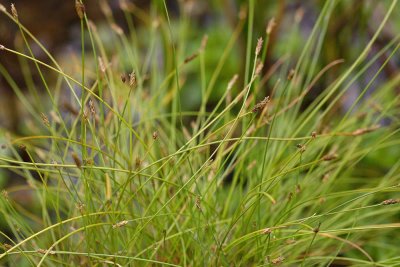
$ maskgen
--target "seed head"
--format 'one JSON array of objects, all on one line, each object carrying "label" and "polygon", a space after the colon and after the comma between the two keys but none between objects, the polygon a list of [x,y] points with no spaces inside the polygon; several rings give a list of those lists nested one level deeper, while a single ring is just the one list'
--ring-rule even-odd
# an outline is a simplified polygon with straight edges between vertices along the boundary
[{"label": "seed head", "polygon": [[255,55],[258,56],[262,48],[263,43],[263,39],[260,37],[259,39],[258,37],[256,49],[255,51]]},{"label": "seed head", "polygon": [[96,113],[95,110],[94,103],[92,99],[90,99],[89,102],[89,106],[90,112],[92,115],[94,117]]},{"label": "seed head", "polygon": [[339,156],[335,153],[330,153],[332,154],[328,154],[322,157],[322,159],[325,161],[329,161],[334,160]]},{"label": "seed head", "polygon": [[50,127],[50,123],[48,117],[43,113],[40,114],[42,120],[45,125],[45,126]]},{"label": "seed head", "polygon": [[133,87],[137,86],[136,85],[137,80],[136,79],[136,74],[134,70],[130,75],[129,73],[129,85]]},{"label": "seed head", "polygon": [[385,205],[391,205],[400,203],[400,200],[398,199],[388,199],[384,201],[380,204]]},{"label": "seed head", "polygon": [[271,263],[275,265],[278,265],[282,263],[285,259],[284,257],[280,256],[279,257],[271,260]]},{"label": "seed head", "polygon": [[290,82],[293,78],[295,74],[295,70],[293,69],[292,68],[289,72],[288,76],[287,77],[287,78]]},{"label": "seed head", "polygon": [[84,18],[85,14],[85,7],[83,3],[77,0],[75,2],[75,8],[79,18],[82,20]]},{"label": "seed head", "polygon": [[318,132],[314,131],[311,133],[311,136],[314,140],[317,136],[317,133]]},{"label": "seed head", "polygon": [[270,19],[267,26],[266,30],[266,34],[268,35],[271,34],[272,31],[276,25],[276,22],[274,17]]},{"label": "seed head", "polygon": [[255,105],[255,106],[252,110],[252,112],[256,113],[263,110],[266,105],[270,102],[270,99],[268,95],[267,97],[266,97],[261,101]]},{"label": "seed head", "polygon": [[262,234],[270,234],[272,231],[272,229],[270,228],[266,228],[262,230]]},{"label": "seed head", "polygon": [[72,152],[71,155],[76,165],[80,170],[82,166],[82,163],[79,157],[78,156],[75,152]]},{"label": "seed head", "polygon": [[263,67],[263,63],[261,62],[259,62],[256,68],[255,75],[258,76],[260,74]]},{"label": "seed head", "polygon": [[114,229],[119,228],[124,226],[128,224],[128,221],[127,220],[123,220],[123,221],[118,222],[111,227]]},{"label": "seed head", "polygon": [[103,61],[101,57],[98,57],[98,62],[100,70],[103,74],[106,72],[106,68]]},{"label": "seed head", "polygon": [[12,16],[15,18],[13,19],[18,19],[18,14],[14,4],[12,2],[11,6],[11,10]]},{"label": "seed head", "polygon": [[158,137],[158,132],[156,131],[154,131],[152,135],[152,137],[155,141]]},{"label": "seed head", "polygon": [[0,50],[4,50],[5,48],[5,46],[4,45],[0,45]]}]

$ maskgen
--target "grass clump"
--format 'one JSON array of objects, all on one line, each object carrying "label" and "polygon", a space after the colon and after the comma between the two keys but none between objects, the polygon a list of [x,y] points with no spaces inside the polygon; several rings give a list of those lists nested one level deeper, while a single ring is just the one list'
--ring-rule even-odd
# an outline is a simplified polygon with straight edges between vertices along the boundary
[{"label": "grass clump", "polygon": [[[196,28],[184,12],[178,19],[170,17],[166,3],[153,2],[148,13],[137,9],[123,0],[121,6],[127,21],[127,29],[119,27],[103,1],[108,28],[102,30],[87,18],[83,3],[77,1],[76,8],[81,24],[81,55],[73,54],[61,64],[40,43],[19,20],[22,16],[13,5],[10,12],[2,8],[2,16],[8,16],[19,28],[24,45],[20,52],[1,45],[1,53],[17,54],[21,64],[39,75],[45,94],[36,91],[37,85],[29,82],[29,72],[24,71],[29,94],[24,94],[3,67],[1,73],[27,111],[20,134],[3,131],[0,166],[11,177],[23,177],[25,183],[4,188],[0,197],[3,251],[0,256],[1,263],[18,266],[101,265],[227,266],[232,265],[253,266],[308,266],[315,265],[394,266],[400,264],[398,254],[399,224],[399,75],[377,79],[398,53],[400,35],[396,35],[378,51],[371,52],[386,24],[391,23],[398,7],[397,1],[385,2],[385,11],[371,36],[350,61],[338,58],[324,64],[322,59],[329,39],[327,31],[342,2],[328,0],[321,9],[319,16],[301,47],[292,45],[299,41],[300,12],[296,13],[294,29],[284,36],[290,42],[274,44],[281,55],[273,62],[270,52],[278,19],[270,21],[257,40],[257,4],[251,0],[241,12],[229,36],[212,34],[194,37]],[[46,61],[37,59],[31,47],[33,43],[48,55]],[[352,102],[346,102],[355,85],[361,86]],[[145,26],[136,29],[132,17],[140,18]],[[246,47],[240,51],[239,38],[245,38]],[[17,199],[22,193],[28,200]],[[223,38],[217,44],[213,38]]]}]

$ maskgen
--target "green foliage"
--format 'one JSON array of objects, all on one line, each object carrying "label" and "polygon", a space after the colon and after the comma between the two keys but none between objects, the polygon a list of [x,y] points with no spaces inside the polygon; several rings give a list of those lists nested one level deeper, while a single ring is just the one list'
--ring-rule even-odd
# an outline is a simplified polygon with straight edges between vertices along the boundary
[{"label": "green foliage", "polygon": [[[19,52],[5,47],[0,53],[14,53],[20,57],[30,94],[23,94],[4,68],[0,69],[25,109],[24,136],[8,132],[1,140],[4,144],[0,156],[0,168],[10,177],[23,177],[25,184],[6,187],[0,198],[3,248],[0,263],[16,266],[105,265],[226,266],[269,266],[281,264],[285,266],[327,266],[331,264],[362,266],[394,266],[400,264],[398,253],[399,227],[399,139],[399,74],[387,77],[383,72],[389,64],[397,59],[400,37],[398,33],[376,51],[376,45],[386,25],[398,23],[398,1],[363,5],[359,15],[364,28],[377,4],[383,11],[371,35],[340,55],[351,55],[343,61],[335,49],[331,33],[344,8],[352,5],[344,1],[326,1],[306,38],[301,29],[301,18],[288,17],[279,27],[280,39],[265,31],[266,24],[260,25],[261,2],[251,0],[231,27],[226,20],[219,20],[203,31],[185,12],[178,18],[171,17],[166,6],[156,1],[147,12],[125,7],[128,29],[125,33],[115,24],[112,14],[107,14],[108,27],[94,27],[85,15],[81,21],[81,43],[92,50],[56,60],[50,54],[48,63],[38,60],[31,49],[32,42],[47,51],[14,14],[2,12],[18,25],[26,47]],[[39,74],[47,95],[40,95],[29,81],[29,71]],[[343,25],[345,42],[358,37]],[[137,28],[132,18],[141,18],[143,25]]]}]

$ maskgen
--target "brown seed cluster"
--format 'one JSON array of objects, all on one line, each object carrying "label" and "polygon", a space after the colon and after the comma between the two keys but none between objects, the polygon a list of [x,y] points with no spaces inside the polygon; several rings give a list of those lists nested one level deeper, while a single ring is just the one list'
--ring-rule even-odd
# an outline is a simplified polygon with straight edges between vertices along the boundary
[{"label": "brown seed cluster", "polygon": [[82,20],[84,18],[85,12],[85,8],[84,4],[77,0],[75,2],[75,8],[79,18]]},{"label": "brown seed cluster", "polygon": [[13,19],[18,19],[18,14],[14,4],[11,4],[11,10],[12,16],[15,18]]},{"label": "brown seed cluster", "polygon": [[50,127],[50,122],[47,116],[43,113],[40,114],[42,120],[46,127]]},{"label": "brown seed cluster", "polygon": [[127,220],[123,220],[123,221],[118,222],[111,227],[114,229],[119,228],[124,226],[128,224],[128,221]]},{"label": "brown seed cluster", "polygon": [[258,56],[262,48],[263,43],[263,39],[260,37],[259,39],[258,37],[256,49],[255,51],[255,55]]},{"label": "brown seed cluster", "polygon": [[71,155],[76,165],[80,170],[82,166],[82,163],[79,157],[78,156],[75,152],[72,152]]},{"label": "brown seed cluster", "polygon": [[385,205],[391,205],[400,203],[400,199],[388,199],[384,201],[380,204]]},{"label": "brown seed cluster", "polygon": [[265,107],[270,101],[270,100],[269,96],[268,96],[263,99],[263,100],[256,104],[252,110],[252,112],[256,113],[263,110]]}]

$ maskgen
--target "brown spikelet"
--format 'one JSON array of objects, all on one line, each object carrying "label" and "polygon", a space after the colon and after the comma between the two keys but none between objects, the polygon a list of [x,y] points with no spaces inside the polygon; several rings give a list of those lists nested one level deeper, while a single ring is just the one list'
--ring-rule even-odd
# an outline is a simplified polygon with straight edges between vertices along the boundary
[{"label": "brown spikelet", "polygon": [[131,87],[135,87],[136,85],[137,80],[136,78],[136,74],[134,70],[130,75],[129,73],[129,84]]},{"label": "brown spikelet", "polygon": [[272,229],[270,228],[266,228],[262,230],[262,234],[270,234],[272,231]]},{"label": "brown spikelet", "polygon": [[81,203],[77,203],[76,208],[77,206],[77,208],[81,214],[84,214],[85,210],[85,204]]},{"label": "brown spikelet", "polygon": [[76,165],[80,170],[82,166],[82,163],[79,157],[78,156],[75,152],[72,152],[71,155]]},{"label": "brown spikelet", "polygon": [[40,115],[43,123],[48,127],[50,127],[50,123],[48,117],[43,113],[40,114]]},{"label": "brown spikelet", "polygon": [[302,144],[297,144],[296,146],[299,150],[300,154],[301,153],[305,152],[306,148],[306,145]]},{"label": "brown spikelet", "polygon": [[295,74],[295,70],[293,69],[291,69],[288,74],[287,78],[289,81],[292,80]]},{"label": "brown spikelet", "polygon": [[111,227],[114,229],[119,228],[124,226],[128,224],[128,221],[127,220],[123,220],[123,221],[118,222]]},{"label": "brown spikelet", "polygon": [[270,102],[270,100],[269,96],[268,96],[263,99],[263,100],[256,104],[252,110],[253,113],[256,113],[263,110],[266,105]]},{"label": "brown spikelet", "polygon": [[11,10],[12,16],[15,18],[13,19],[18,19],[18,14],[14,4],[12,2],[11,6]]},{"label": "brown spikelet", "polygon": [[128,75],[125,73],[121,74],[120,78],[121,76],[121,80],[124,84],[128,79]]},{"label": "brown spikelet", "polygon": [[314,140],[317,136],[317,133],[318,132],[314,131],[311,133],[311,136]]},{"label": "brown spikelet", "polygon": [[258,37],[256,49],[255,51],[255,55],[258,56],[262,48],[263,43],[263,39],[260,37],[259,39]]},{"label": "brown spikelet", "polygon": [[99,68],[102,74],[103,72],[103,75],[106,71],[106,68],[103,61],[101,57],[98,57],[98,60]]},{"label": "brown spikelet", "polygon": [[152,137],[155,141],[158,137],[158,132],[156,131],[154,131],[152,135]]},{"label": "brown spikelet", "polygon": [[186,64],[195,59],[195,57],[196,59],[198,55],[197,51],[196,53],[194,53],[186,58],[185,57],[184,64]]},{"label": "brown spikelet", "polygon": [[329,153],[331,154],[328,154],[322,157],[323,160],[325,161],[329,161],[337,159],[338,155],[334,153]]},{"label": "brown spikelet", "polygon": [[89,109],[92,116],[95,117],[96,111],[95,113],[95,108],[94,103],[92,99],[89,99],[89,104],[88,102],[89,106]]},{"label": "brown spikelet", "polygon": [[263,68],[263,64],[262,62],[258,62],[257,67],[256,65],[255,76],[258,76],[261,72]]},{"label": "brown spikelet", "polygon": [[380,125],[375,125],[373,126],[368,128],[364,128],[358,129],[352,132],[351,135],[353,136],[357,136],[372,132],[380,128]]},{"label": "brown spikelet", "polygon": [[400,199],[388,199],[386,200],[385,200],[380,204],[385,205],[391,205],[400,203]]},{"label": "brown spikelet", "polygon": [[266,30],[266,34],[269,35],[270,35],[272,31],[276,25],[276,22],[274,17],[270,19],[267,26]]},{"label": "brown spikelet", "polygon": [[282,263],[285,259],[284,257],[280,256],[279,257],[271,260],[271,263],[275,265],[278,265]]},{"label": "brown spikelet", "polygon": [[75,2],[75,7],[78,17],[82,20],[84,18],[85,14],[85,7],[83,3],[77,0]]}]

